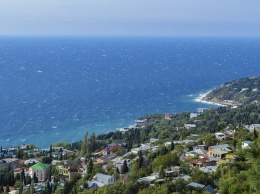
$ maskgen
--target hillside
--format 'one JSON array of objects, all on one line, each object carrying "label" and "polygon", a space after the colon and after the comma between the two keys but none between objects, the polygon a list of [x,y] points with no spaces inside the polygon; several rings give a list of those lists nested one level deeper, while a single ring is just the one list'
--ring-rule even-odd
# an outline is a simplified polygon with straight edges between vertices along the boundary
[{"label": "hillside", "polygon": [[243,78],[239,79],[228,82],[215,89],[206,95],[207,96],[202,99],[204,100],[221,104],[232,105],[249,104],[260,101],[260,76],[253,76],[255,77]]}]

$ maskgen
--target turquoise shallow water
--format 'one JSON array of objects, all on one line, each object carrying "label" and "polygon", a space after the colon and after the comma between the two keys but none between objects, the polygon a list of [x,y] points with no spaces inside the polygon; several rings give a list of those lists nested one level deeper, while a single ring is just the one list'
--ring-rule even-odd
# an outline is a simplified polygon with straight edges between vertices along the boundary
[{"label": "turquoise shallow water", "polygon": [[237,78],[258,75],[260,70],[260,39],[190,38],[92,38],[13,38],[1,37],[0,42],[0,146],[13,146],[25,143],[32,143],[42,147],[47,147],[51,143],[61,141],[71,142],[82,139],[86,130],[97,134],[109,132],[132,124],[138,117],[152,113],[174,113],[184,111],[195,111],[199,107],[209,107],[213,105],[193,101],[199,94],[214,88],[224,82]]}]

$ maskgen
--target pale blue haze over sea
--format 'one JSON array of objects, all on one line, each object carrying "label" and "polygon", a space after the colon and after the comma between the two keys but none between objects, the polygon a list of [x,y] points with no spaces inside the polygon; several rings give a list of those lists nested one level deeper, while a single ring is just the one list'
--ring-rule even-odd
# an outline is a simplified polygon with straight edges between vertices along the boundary
[{"label": "pale blue haze over sea", "polygon": [[116,128],[126,127],[134,123],[135,119],[146,114],[157,113],[174,113],[184,111],[195,111],[199,107],[209,107],[213,105],[193,101],[200,93],[204,93],[225,82],[238,78],[256,75],[260,75],[260,39],[234,38],[103,38],[13,38],[1,37],[0,43],[0,145],[4,147],[20,145],[24,143],[31,143],[43,147],[48,147],[51,143],[63,141],[71,142],[81,140],[86,130],[98,134],[116,130]]}]

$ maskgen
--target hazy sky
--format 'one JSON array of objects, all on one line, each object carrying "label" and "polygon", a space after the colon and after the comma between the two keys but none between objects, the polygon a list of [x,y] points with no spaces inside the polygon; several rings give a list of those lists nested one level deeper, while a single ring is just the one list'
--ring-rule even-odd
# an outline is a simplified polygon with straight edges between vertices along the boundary
[{"label": "hazy sky", "polygon": [[78,36],[85,35],[109,35],[122,36],[137,35],[144,36],[176,36],[174,35],[188,36],[260,36],[260,0],[0,0],[0,35],[74,35]]}]

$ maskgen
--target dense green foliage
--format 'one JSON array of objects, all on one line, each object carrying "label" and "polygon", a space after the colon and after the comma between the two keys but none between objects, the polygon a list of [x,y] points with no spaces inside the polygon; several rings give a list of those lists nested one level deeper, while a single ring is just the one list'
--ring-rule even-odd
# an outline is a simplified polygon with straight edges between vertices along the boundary
[{"label": "dense green foliage", "polygon": [[221,102],[222,101],[227,100],[231,100],[239,102],[243,104],[249,104],[255,101],[260,101],[260,76],[256,76],[254,77],[237,79],[226,83],[215,89],[207,95],[206,100],[213,100]]}]

